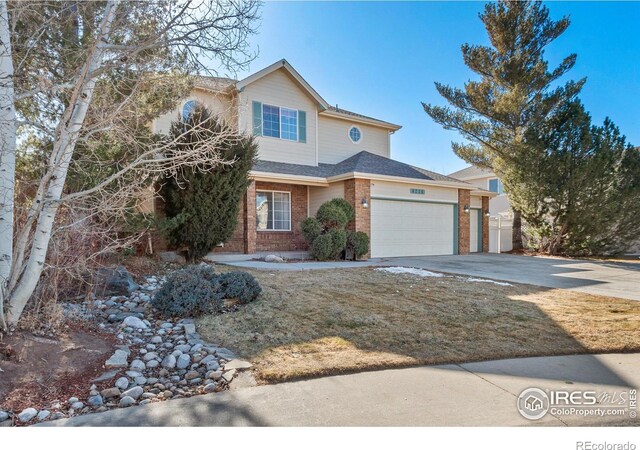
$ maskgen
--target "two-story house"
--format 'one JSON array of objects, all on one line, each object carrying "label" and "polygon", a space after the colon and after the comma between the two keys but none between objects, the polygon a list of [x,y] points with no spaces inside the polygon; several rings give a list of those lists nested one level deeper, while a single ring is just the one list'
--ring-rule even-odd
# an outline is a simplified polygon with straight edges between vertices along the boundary
[{"label": "two-story house", "polygon": [[372,257],[454,254],[488,250],[488,227],[489,199],[495,194],[460,180],[416,167],[391,159],[391,136],[402,127],[395,124],[338,108],[328,104],[287,61],[281,60],[244,79],[202,78],[197,81],[191,96],[180,103],[178,109],[156,119],[152,125],[155,132],[166,132],[179,113],[186,115],[200,102],[242,131],[258,136],[259,160],[250,173],[251,184],[244,197],[236,231],[230,241],[220,244],[214,251],[247,253],[304,250],[307,246],[300,228],[301,220],[314,215],[322,203],[336,197],[344,198],[355,207],[356,216],[349,229],[367,232],[371,239],[370,252]]}]

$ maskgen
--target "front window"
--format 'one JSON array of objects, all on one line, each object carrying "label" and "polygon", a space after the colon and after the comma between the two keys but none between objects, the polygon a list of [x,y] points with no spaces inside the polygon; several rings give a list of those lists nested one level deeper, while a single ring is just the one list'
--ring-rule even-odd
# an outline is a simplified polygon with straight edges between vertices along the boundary
[{"label": "front window", "polygon": [[279,138],[294,141],[298,141],[298,110],[264,104],[262,105],[263,122],[263,136]]},{"label": "front window", "polygon": [[503,191],[503,186],[500,180],[496,178],[489,180],[489,191],[501,194],[505,191]]},{"label": "front window", "polygon": [[290,192],[262,191],[256,191],[256,227],[258,231],[265,231],[269,230],[282,231],[291,231],[291,213]]}]

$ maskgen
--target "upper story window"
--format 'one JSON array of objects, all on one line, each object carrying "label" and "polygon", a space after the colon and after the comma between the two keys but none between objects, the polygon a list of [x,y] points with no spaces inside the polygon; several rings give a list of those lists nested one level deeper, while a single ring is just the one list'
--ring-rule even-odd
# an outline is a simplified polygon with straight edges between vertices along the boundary
[{"label": "upper story window", "polygon": [[262,105],[263,125],[263,135],[287,140],[298,141],[298,110],[264,104]]},{"label": "upper story window", "polygon": [[184,121],[188,120],[188,119],[198,105],[198,102],[194,100],[189,100],[183,105],[182,112],[182,117]]},{"label": "upper story window", "polygon": [[499,193],[497,194],[502,194],[504,193],[503,188],[503,186],[501,182],[498,178],[494,178],[489,180],[489,191]]},{"label": "upper story window", "polygon": [[352,126],[349,130],[348,134],[350,139],[353,143],[359,143],[361,139],[362,135],[362,134],[361,130],[357,127],[356,126]]},{"label": "upper story window", "polygon": [[271,137],[291,141],[306,143],[306,112],[301,110],[265,104],[255,101],[253,103],[253,130],[255,135]]}]

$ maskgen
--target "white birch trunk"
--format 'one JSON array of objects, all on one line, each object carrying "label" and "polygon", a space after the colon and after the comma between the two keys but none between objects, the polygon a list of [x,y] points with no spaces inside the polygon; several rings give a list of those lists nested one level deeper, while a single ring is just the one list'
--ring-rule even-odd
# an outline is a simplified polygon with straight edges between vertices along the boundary
[{"label": "white birch trunk", "polygon": [[4,301],[7,284],[10,274],[13,256],[12,248],[13,244],[14,210],[15,164],[16,148],[16,118],[14,102],[14,88],[13,75],[14,75],[8,18],[7,5],[6,0],[0,0],[0,329],[7,329],[4,314]]},{"label": "white birch trunk", "polygon": [[119,1],[113,0],[107,3],[99,34],[96,38],[95,48],[90,54],[77,81],[72,100],[68,107],[70,112],[60,124],[57,130],[52,157],[50,161],[52,173],[51,179],[46,187],[42,208],[38,214],[36,228],[30,247],[29,256],[23,268],[14,266],[14,270],[21,270],[18,281],[8,298],[10,308],[7,315],[9,324],[16,324],[27,302],[33,293],[43,270],[58,207],[77,140],[86,116],[97,80],[92,74],[99,68],[103,58],[105,45],[109,42],[110,33]]}]

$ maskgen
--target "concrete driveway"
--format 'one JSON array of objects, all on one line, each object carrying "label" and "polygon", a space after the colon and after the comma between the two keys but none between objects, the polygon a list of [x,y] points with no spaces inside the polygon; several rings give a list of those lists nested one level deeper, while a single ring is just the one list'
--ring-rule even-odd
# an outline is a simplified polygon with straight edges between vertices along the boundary
[{"label": "concrete driveway", "polygon": [[485,254],[389,258],[378,260],[377,265],[414,267],[436,271],[453,273],[535,285],[553,288],[560,288],[601,295],[640,301],[640,263],[595,261],[523,256],[504,254]]}]

